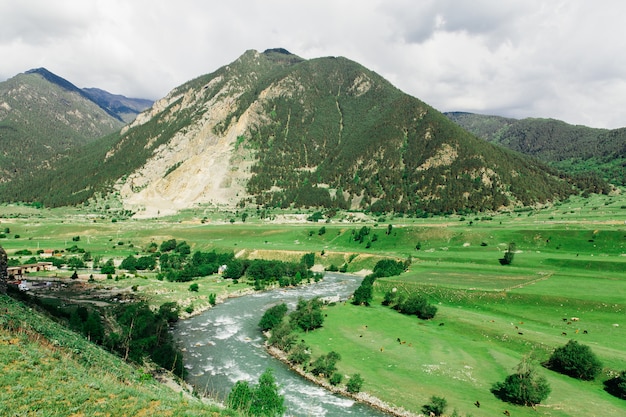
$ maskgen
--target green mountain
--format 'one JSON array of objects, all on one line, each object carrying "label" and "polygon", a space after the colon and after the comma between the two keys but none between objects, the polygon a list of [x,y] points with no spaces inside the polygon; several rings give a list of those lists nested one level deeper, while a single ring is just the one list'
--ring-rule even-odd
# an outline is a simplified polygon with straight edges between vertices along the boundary
[{"label": "green mountain", "polygon": [[626,185],[626,128],[610,130],[593,128],[577,125],[571,125],[558,120],[529,118],[520,120],[495,116],[458,112],[445,113],[452,120],[470,132],[486,140],[535,157],[553,166],[573,174],[588,172],[596,173],[609,182],[620,185]]},{"label": "green mountain", "polygon": [[29,173],[41,166],[51,166],[60,157],[69,151],[121,128],[125,122],[108,113],[88,97],[84,92],[67,81],[42,68],[26,72],[0,83],[0,182],[6,182],[25,174]]},{"label": "green mountain", "polygon": [[0,198],[6,201],[40,201],[47,205],[80,204],[99,192],[116,193],[127,208],[145,216],[161,215],[200,204],[210,204],[233,207],[247,204],[280,207],[333,207],[379,211],[395,211],[414,214],[487,210],[552,201],[582,191],[574,180],[534,159],[477,138],[425,103],[400,91],[377,74],[346,58],[332,57],[305,60],[282,49],[271,49],[264,52],[248,51],[231,64],[179,86],[122,130],[85,146],[47,172],[43,172],[0,189]]}]

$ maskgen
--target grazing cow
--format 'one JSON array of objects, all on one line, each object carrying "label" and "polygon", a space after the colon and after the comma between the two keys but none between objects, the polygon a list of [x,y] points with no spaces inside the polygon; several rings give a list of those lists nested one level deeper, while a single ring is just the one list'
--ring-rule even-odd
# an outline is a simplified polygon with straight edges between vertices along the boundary
[{"label": "grazing cow", "polygon": [[503,413],[504,415],[509,416],[510,416],[510,412],[507,410],[506,409]]},{"label": "grazing cow", "polygon": [[380,352],[383,352],[384,351],[384,347],[381,347],[380,350]]},{"label": "grazing cow", "polygon": [[399,338],[397,338],[397,342],[400,343],[401,343],[401,339]]},{"label": "grazing cow", "polygon": [[575,333],[578,334],[579,333],[579,329],[576,329]]},{"label": "grazing cow", "polygon": [[523,335],[523,332],[518,332],[519,335]]},{"label": "grazing cow", "polygon": [[583,330],[583,334],[588,334],[588,331],[587,330]]},{"label": "grazing cow", "polygon": [[480,403],[481,402],[477,401],[473,404],[478,408],[480,408]]},{"label": "grazing cow", "polygon": [[569,320],[566,318],[561,319],[565,322],[566,322]]},{"label": "grazing cow", "polygon": [[562,335],[565,336],[568,334],[566,332],[562,332]]},{"label": "grazing cow", "polygon": [[438,324],[440,325],[438,326],[443,326],[446,324],[442,322]]},{"label": "grazing cow", "polygon": [[572,316],[571,321],[578,321],[581,320],[577,317],[573,317]]}]

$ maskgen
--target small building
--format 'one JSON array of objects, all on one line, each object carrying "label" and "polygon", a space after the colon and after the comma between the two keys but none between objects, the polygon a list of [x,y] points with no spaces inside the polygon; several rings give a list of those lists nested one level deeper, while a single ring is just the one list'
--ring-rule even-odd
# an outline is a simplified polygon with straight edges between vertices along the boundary
[{"label": "small building", "polygon": [[29,264],[7,268],[7,272],[9,279],[20,279],[26,274],[43,271],[48,271],[52,270],[53,266],[53,262],[39,262],[35,264]]}]

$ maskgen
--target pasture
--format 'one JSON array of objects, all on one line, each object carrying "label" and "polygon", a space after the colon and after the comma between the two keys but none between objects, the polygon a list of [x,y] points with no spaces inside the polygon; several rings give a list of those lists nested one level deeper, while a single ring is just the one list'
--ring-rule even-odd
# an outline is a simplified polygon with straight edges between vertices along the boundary
[{"label": "pasture", "polygon": [[[421,218],[340,213],[328,222],[311,223],[305,220],[312,211],[263,213],[263,218],[254,210],[227,213],[207,208],[190,210],[174,217],[148,220],[116,219],[114,213],[90,212],[88,208],[40,210],[15,206],[0,206],[0,230],[11,229],[0,242],[12,259],[17,250],[65,249],[74,244],[104,259],[113,258],[119,261],[130,254],[142,254],[151,242],[159,243],[172,238],[190,243],[192,251],[232,251],[241,257],[297,260],[305,253],[314,252],[317,267],[345,267],[349,273],[371,270],[378,260],[387,257],[412,261],[408,271],[400,276],[380,279],[375,284],[375,300],[370,308],[341,303],[327,308],[324,328],[302,335],[316,356],[334,349],[343,356],[338,368],[345,376],[358,372],[365,378],[364,390],[390,403],[417,413],[433,394],[448,399],[448,415],[456,408],[461,415],[502,415],[505,409],[515,416],[625,416],[626,402],[604,392],[602,383],[609,373],[626,369],[626,199],[624,195],[576,198],[548,208],[482,215],[456,215]],[[604,373],[594,382],[581,382],[537,366],[552,387],[552,394],[535,410],[503,403],[489,392],[490,387],[510,374],[526,354],[540,362],[547,359],[553,349],[572,339],[590,346],[604,363]],[[189,293],[189,283],[160,282],[150,273],[114,282],[120,288],[138,287],[138,293],[158,302],[175,300],[185,305],[205,306],[209,292],[223,296],[250,288],[244,283],[233,285],[215,277],[200,278],[200,293]],[[405,316],[380,305],[385,290],[392,288],[405,292],[423,291],[438,307],[437,317],[429,322]],[[511,241],[517,246],[512,265],[502,266],[499,262]],[[368,243],[353,240],[362,227],[369,228]],[[54,274],[70,276],[71,271],[58,270]],[[241,221],[241,212],[249,213],[245,222]],[[98,278],[100,285],[113,285]]]}]

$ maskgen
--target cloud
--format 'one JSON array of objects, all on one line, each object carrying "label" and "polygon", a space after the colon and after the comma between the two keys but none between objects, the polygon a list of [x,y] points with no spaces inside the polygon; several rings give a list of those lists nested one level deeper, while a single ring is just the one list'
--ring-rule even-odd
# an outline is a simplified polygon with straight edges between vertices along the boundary
[{"label": "cloud", "polygon": [[626,126],[626,121],[619,110],[626,106],[624,87],[626,60],[621,18],[626,10],[626,4],[618,0],[598,0],[594,2],[577,2],[560,0],[480,0],[469,2],[454,0],[364,0],[356,3],[348,0],[318,0],[314,2],[298,2],[283,0],[232,0],[228,2],[208,2],[200,0],[92,0],[23,0],[0,3],[0,56],[11,58],[0,61],[0,80],[32,68],[43,66],[81,87],[99,87],[115,93],[157,99],[186,81],[230,63],[247,50],[283,47],[305,58],[335,55],[348,57],[376,71],[404,91],[444,111],[461,110],[517,117],[554,117],[570,122],[602,127]]}]

